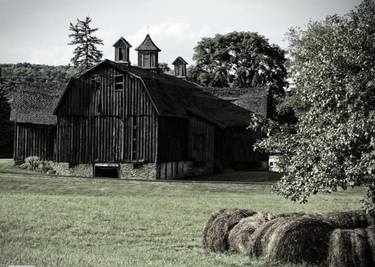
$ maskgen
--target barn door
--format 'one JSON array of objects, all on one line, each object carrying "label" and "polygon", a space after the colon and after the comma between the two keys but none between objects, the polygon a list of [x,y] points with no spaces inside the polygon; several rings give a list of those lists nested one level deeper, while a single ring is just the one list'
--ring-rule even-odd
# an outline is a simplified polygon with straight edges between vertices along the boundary
[{"label": "barn door", "polygon": [[133,161],[137,160],[138,156],[137,150],[138,142],[138,133],[137,135],[138,127],[138,121],[136,116],[129,116],[125,121],[124,142],[123,146],[124,156],[124,160]]},{"label": "barn door", "polygon": [[131,160],[133,161],[138,160],[138,148],[137,150],[139,140],[138,133],[138,126],[139,128],[138,117],[136,116],[132,116],[131,132],[132,137],[131,144]]}]

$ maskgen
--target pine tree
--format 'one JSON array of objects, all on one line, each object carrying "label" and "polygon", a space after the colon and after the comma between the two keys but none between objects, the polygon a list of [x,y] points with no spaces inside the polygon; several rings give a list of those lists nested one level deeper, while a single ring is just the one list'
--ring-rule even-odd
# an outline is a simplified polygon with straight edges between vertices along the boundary
[{"label": "pine tree", "polygon": [[75,45],[74,54],[73,58],[71,60],[73,66],[81,71],[89,68],[100,61],[103,55],[102,51],[97,49],[97,45],[103,45],[103,40],[93,35],[99,28],[91,28],[89,23],[93,20],[89,17],[86,17],[85,20],[81,20],[77,19],[77,22],[74,26],[71,22],[69,29],[72,33],[68,36],[73,39],[68,45]]}]

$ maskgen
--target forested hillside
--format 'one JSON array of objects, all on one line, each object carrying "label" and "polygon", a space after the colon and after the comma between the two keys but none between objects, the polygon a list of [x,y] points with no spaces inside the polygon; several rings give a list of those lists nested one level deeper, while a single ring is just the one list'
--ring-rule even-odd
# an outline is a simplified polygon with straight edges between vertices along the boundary
[{"label": "forested hillside", "polygon": [[7,92],[13,92],[19,85],[27,83],[41,83],[52,82],[63,83],[67,82],[69,78],[75,74],[75,69],[71,66],[57,66],[41,65],[26,63],[20,63],[16,64],[0,64],[1,74],[1,90],[5,90]]}]

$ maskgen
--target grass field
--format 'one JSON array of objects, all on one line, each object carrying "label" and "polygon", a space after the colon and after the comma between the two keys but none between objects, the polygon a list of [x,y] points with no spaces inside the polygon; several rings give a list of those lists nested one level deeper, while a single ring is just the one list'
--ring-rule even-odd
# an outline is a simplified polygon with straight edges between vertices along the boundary
[{"label": "grass field", "polygon": [[65,178],[9,172],[15,169],[10,167],[11,161],[0,160],[0,265],[20,264],[42,266],[267,266],[271,265],[260,260],[231,253],[218,254],[205,251],[201,246],[201,234],[203,226],[211,213],[221,208],[230,207],[246,208],[277,213],[296,211],[318,212],[347,210],[360,208],[360,200],[365,193],[361,189],[327,195],[314,196],[308,204],[304,205],[295,204],[270,193],[270,182],[242,183],[184,182],[150,182],[103,179]]}]

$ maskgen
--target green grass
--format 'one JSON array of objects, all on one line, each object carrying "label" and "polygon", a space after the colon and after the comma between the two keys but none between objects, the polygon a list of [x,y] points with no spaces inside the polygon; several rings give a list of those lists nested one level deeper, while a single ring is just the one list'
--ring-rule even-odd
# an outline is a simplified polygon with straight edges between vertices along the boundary
[{"label": "green grass", "polygon": [[176,182],[149,182],[102,179],[69,178],[6,172],[15,168],[9,167],[11,161],[6,162],[0,160],[0,265],[25,264],[40,266],[263,266],[271,266],[261,260],[238,255],[230,252],[221,254],[206,252],[201,246],[201,234],[203,226],[211,213],[221,208],[235,207],[252,209],[277,213],[296,211],[320,212],[358,209],[361,205],[359,201],[365,193],[361,189],[327,195],[314,196],[308,204],[302,205],[290,202],[270,193],[270,182],[244,183]]}]

